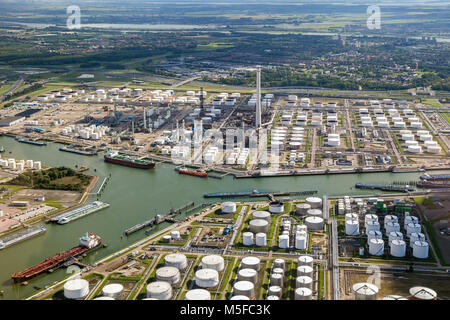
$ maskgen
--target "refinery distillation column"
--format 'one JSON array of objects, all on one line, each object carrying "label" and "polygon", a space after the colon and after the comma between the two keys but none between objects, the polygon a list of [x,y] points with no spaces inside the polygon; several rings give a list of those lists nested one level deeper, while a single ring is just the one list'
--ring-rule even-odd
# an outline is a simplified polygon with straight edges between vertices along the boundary
[{"label": "refinery distillation column", "polygon": [[257,67],[257,71],[256,88],[257,101],[256,102],[256,116],[255,125],[256,129],[259,129],[261,125],[261,68],[259,67]]}]

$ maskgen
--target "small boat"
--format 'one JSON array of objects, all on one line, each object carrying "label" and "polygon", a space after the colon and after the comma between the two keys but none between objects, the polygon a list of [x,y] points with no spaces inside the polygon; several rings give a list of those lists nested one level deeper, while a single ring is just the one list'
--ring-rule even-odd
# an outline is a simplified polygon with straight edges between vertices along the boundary
[{"label": "small boat", "polygon": [[0,148],[0,153],[2,153],[6,151],[3,146]]}]

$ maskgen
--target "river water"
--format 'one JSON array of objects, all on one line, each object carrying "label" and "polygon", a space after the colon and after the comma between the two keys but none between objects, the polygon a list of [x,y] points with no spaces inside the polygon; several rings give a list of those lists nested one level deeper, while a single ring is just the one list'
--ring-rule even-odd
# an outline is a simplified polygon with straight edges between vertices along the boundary
[{"label": "river water", "polygon": [[[211,178],[205,179],[178,174],[172,165],[158,163],[155,170],[143,170],[105,163],[101,155],[91,157],[58,151],[60,144],[52,143],[42,147],[19,143],[8,137],[0,137],[0,144],[7,150],[2,157],[13,157],[17,159],[26,159],[41,160],[45,165],[76,167],[86,166],[90,168],[88,172],[99,176],[95,192],[105,176],[112,175],[101,196],[90,196],[89,203],[97,199],[111,204],[109,208],[64,225],[46,224],[47,232],[41,235],[0,251],[0,290],[5,291],[1,299],[18,299],[29,295],[35,291],[34,286],[42,287],[61,279],[68,274],[66,269],[60,269],[50,274],[43,275],[31,280],[27,286],[14,285],[10,277],[11,273],[16,272],[39,262],[55,253],[64,251],[78,244],[78,238],[88,231],[99,235],[108,246],[90,254],[85,261],[91,263],[144,237],[144,229],[128,237],[122,236],[125,229],[149,219],[159,213],[166,214],[172,208],[177,208],[191,201],[196,204],[215,201],[211,199],[203,199],[203,193],[226,191],[240,191],[258,189],[266,191],[285,191],[318,190],[318,195],[345,195],[372,194],[374,191],[353,189],[355,182],[384,183],[395,180],[409,181],[417,179],[420,173],[392,173],[350,174],[294,177],[239,179],[227,176],[220,180]],[[168,225],[160,224],[154,231],[164,228]]]}]

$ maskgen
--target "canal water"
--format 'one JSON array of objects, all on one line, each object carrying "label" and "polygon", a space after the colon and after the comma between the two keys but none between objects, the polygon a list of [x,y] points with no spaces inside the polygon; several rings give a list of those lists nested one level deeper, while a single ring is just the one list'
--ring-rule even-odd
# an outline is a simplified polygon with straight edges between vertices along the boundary
[{"label": "canal water", "polygon": [[[207,179],[177,174],[173,165],[158,163],[155,170],[145,170],[130,168],[104,162],[101,155],[91,157],[58,151],[60,144],[52,143],[42,147],[20,143],[9,137],[0,137],[0,143],[7,151],[1,156],[38,160],[49,166],[89,167],[88,173],[99,175],[99,181],[94,191],[98,188],[104,177],[111,176],[101,196],[90,196],[89,202],[99,200],[109,203],[111,207],[64,225],[46,224],[47,232],[41,235],[0,251],[0,290],[4,291],[0,299],[16,299],[23,298],[36,291],[35,287],[43,287],[61,279],[67,275],[68,269],[60,269],[50,274],[43,275],[31,280],[27,286],[13,284],[10,278],[11,274],[37,263],[54,254],[78,245],[79,237],[89,231],[101,236],[108,247],[92,252],[84,261],[91,263],[144,237],[144,229],[128,237],[122,236],[125,229],[153,217],[157,214],[165,214],[191,201],[197,205],[203,202],[213,202],[215,199],[203,199],[203,193],[252,190],[257,189],[267,191],[288,191],[317,190],[319,195],[343,195],[372,194],[374,191],[353,189],[356,182],[377,183],[387,183],[394,180],[408,181],[417,179],[420,173],[403,173],[351,174],[293,177],[242,179],[235,179],[231,176],[226,176],[222,179]],[[167,224],[156,227],[155,231],[165,228]]]}]

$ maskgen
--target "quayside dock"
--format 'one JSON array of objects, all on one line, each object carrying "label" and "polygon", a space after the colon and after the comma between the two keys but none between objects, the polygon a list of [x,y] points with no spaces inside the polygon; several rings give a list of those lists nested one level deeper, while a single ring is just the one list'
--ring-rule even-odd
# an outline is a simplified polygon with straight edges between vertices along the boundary
[{"label": "quayside dock", "polygon": [[312,195],[317,193],[317,190],[307,191],[302,191],[282,192],[278,191],[270,192],[263,192],[256,190],[251,191],[235,192],[226,192],[208,193],[203,195],[204,198],[225,198],[248,197],[266,197],[271,198],[275,196],[297,196]]},{"label": "quayside dock", "polygon": [[388,185],[374,184],[370,184],[356,183],[354,188],[363,189],[376,189],[384,191],[389,191],[406,192],[415,191],[415,189],[413,186],[405,185]]},{"label": "quayside dock", "polygon": [[37,227],[32,227],[27,229],[0,239],[0,249],[3,249],[28,239],[39,235],[45,232],[46,232],[46,228],[42,226],[35,226]]},{"label": "quayside dock", "polygon": [[80,207],[72,210],[51,218],[48,222],[54,222],[60,224],[65,224],[93,213],[103,209],[109,207],[109,204],[103,202],[97,201],[94,202]]}]

